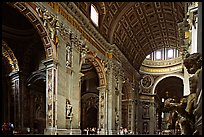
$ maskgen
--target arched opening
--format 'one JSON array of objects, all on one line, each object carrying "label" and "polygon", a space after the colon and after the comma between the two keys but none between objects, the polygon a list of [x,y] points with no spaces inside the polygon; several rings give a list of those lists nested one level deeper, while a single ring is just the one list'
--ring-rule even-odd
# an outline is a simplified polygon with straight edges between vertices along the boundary
[{"label": "arched opening", "polygon": [[[42,41],[37,31],[34,27],[24,15],[11,6],[3,2],[2,9],[2,15],[3,19],[2,24],[2,38],[11,50],[15,56],[19,66],[19,70],[12,74],[12,79],[11,77],[11,73],[7,71],[10,64],[5,62],[5,60],[2,60],[2,75],[3,79],[2,84],[4,85],[3,89],[2,104],[3,111],[9,115],[7,117],[1,116],[1,121],[7,120],[14,123],[15,133],[25,134],[30,133],[43,134],[45,126],[45,111],[46,113],[45,105],[45,97],[46,90],[45,81],[45,77],[42,79],[38,77],[32,77],[37,73],[45,72],[45,67],[42,62],[46,59],[46,55]],[[28,83],[28,79],[32,79],[29,84]],[[36,101],[38,103],[32,103]],[[37,115],[37,118],[33,117]]]},{"label": "arched opening", "polygon": [[43,72],[36,72],[31,75],[30,79],[28,79],[28,85],[27,83],[28,89],[29,99],[28,104],[30,104],[29,113],[30,118],[29,123],[28,129],[29,128],[31,133],[34,134],[43,134],[46,127],[45,122],[46,124],[46,99],[46,95],[45,91],[46,87],[46,82],[45,71],[41,71]]},{"label": "arched opening", "polygon": [[[81,73],[82,73],[85,75],[82,77],[81,84],[81,124],[80,128],[81,126],[82,133],[86,134],[86,130],[88,127],[91,131],[94,127],[95,131],[98,127],[99,115],[99,106],[98,108],[99,102],[99,92],[97,88],[98,86],[99,88],[99,79],[95,68],[92,63],[92,62],[89,61],[89,59],[85,59],[85,60],[82,65],[81,69]],[[89,133],[91,133],[90,131]]]},{"label": "arched opening", "polygon": [[163,79],[157,84],[155,88],[156,98],[155,103],[156,101],[157,107],[156,111],[157,113],[157,129],[163,131],[169,129],[173,126],[170,120],[173,118],[172,113],[166,112],[164,108],[164,103],[166,99],[171,98],[175,99],[176,102],[180,102],[180,101],[183,96],[183,89],[184,85],[183,84],[183,80],[180,78],[175,76],[171,76]]}]

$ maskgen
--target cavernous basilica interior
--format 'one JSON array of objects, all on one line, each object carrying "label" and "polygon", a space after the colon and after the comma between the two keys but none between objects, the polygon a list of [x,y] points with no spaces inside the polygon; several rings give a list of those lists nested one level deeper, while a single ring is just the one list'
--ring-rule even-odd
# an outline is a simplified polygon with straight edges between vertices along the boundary
[{"label": "cavernous basilica interior", "polygon": [[17,134],[24,135],[28,134],[53,135],[86,135],[90,134],[111,135],[121,135],[125,134],[138,135],[148,134],[153,135],[202,135],[202,2],[2,2],[2,78],[1,103],[1,134]]}]

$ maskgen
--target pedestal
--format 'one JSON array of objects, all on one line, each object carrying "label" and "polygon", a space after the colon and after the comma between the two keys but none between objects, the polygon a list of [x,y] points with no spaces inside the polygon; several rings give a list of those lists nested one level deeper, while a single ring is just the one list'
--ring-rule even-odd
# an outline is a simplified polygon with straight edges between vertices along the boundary
[{"label": "pedestal", "polygon": [[56,128],[48,128],[44,129],[44,135],[57,135],[57,131]]}]

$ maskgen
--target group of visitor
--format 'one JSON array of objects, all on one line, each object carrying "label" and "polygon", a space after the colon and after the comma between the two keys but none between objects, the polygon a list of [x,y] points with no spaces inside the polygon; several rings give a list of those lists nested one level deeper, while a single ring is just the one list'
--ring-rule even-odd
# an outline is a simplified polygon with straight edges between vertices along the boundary
[{"label": "group of visitor", "polygon": [[14,125],[10,122],[4,122],[2,126],[2,134],[5,135],[13,135]]},{"label": "group of visitor", "polygon": [[130,131],[129,132],[127,128],[120,127],[119,134],[120,135],[125,135],[132,134]]},{"label": "group of visitor", "polygon": [[84,129],[84,134],[90,135],[91,134],[99,134],[100,130],[98,127],[98,129],[95,127],[90,128],[86,127],[88,128]]}]

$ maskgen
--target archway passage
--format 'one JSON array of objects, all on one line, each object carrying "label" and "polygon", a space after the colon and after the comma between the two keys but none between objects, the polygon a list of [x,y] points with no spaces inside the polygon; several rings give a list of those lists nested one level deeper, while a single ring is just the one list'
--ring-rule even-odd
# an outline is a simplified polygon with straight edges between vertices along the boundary
[{"label": "archway passage", "polygon": [[45,88],[46,90],[45,76],[43,75],[41,75],[45,73],[46,72],[42,72],[42,74],[40,74],[34,77],[30,80],[32,82],[29,82],[28,87],[29,95],[29,99],[28,103],[30,104],[29,113],[30,111],[29,116],[30,116],[29,127],[31,131],[31,133],[36,134],[43,134],[46,127],[45,122],[46,124],[46,99]]},{"label": "archway passage", "polygon": [[[45,94],[46,89],[45,82],[46,78],[33,77],[28,86],[28,81],[34,74],[44,72],[45,74],[45,67],[42,62],[46,59],[46,54],[44,48],[43,43],[40,36],[38,32],[31,22],[22,13],[18,11],[13,7],[3,2],[2,9],[2,15],[3,19],[2,24],[2,39],[6,44],[8,48],[4,48],[8,51],[7,53],[12,53],[11,59],[13,61],[8,61],[9,59],[6,60],[6,56],[3,56],[2,65],[2,74],[3,82],[2,80],[3,90],[0,92],[4,95],[1,98],[1,105],[3,114],[1,117],[1,122],[6,120],[13,123],[15,128],[15,133],[26,134],[31,132],[38,134],[43,134],[45,126],[45,111],[46,113],[45,105],[45,101],[46,97]],[[11,69],[11,66],[17,62],[18,69]],[[34,123],[38,123],[38,126],[36,126],[38,130],[35,130]],[[36,122],[34,115],[39,115]],[[37,105],[31,102],[38,102]],[[42,102],[40,106],[39,107],[39,102]],[[10,70],[17,70],[14,72]],[[14,60],[12,57],[16,57]],[[42,94],[42,99],[40,95],[40,94]],[[41,110],[38,109],[41,107]]]},{"label": "archway passage", "polygon": [[158,105],[157,111],[158,119],[158,129],[163,130],[169,128],[167,127],[168,125],[167,121],[169,118],[169,113],[166,114],[164,110],[164,101],[169,98],[174,98],[176,102],[180,102],[180,101],[183,96],[183,80],[175,76],[171,76],[163,79],[156,85],[155,91],[157,96],[156,101],[156,102]]},{"label": "archway passage", "polygon": [[90,129],[94,128],[97,129],[98,127],[99,107],[98,109],[99,101],[99,92],[97,89],[98,86],[99,88],[99,81],[98,76],[96,70],[91,62],[87,59],[86,58],[84,62],[82,65],[81,72],[85,75],[82,77],[81,84],[81,122],[81,126],[82,133],[86,134],[86,131],[84,131],[88,128]]}]

